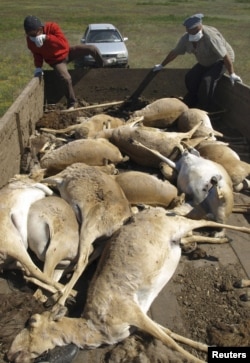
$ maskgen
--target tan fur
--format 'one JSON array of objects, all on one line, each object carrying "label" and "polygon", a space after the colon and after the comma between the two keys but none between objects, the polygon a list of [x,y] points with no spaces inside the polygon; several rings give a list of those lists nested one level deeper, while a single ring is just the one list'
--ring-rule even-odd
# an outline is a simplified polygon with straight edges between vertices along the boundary
[{"label": "tan fur", "polygon": [[35,202],[30,207],[28,215],[28,240],[29,248],[36,254],[37,258],[44,262],[43,270],[45,274],[55,281],[59,281],[63,274],[73,268],[74,264],[77,259],[79,243],[79,228],[74,211],[70,205],[63,199],[57,196],[51,196]]},{"label": "tan fur", "polygon": [[175,185],[176,185],[177,175],[177,173],[174,169],[164,162],[160,162],[159,164],[159,168],[161,172],[165,179],[166,179]]},{"label": "tan fur", "polygon": [[94,277],[88,290],[88,295],[82,318],[72,318],[64,317],[65,309],[57,307],[51,312],[46,312],[41,315],[37,314],[30,319],[30,326],[21,331],[15,339],[8,354],[8,358],[16,363],[30,363],[31,359],[56,346],[65,345],[73,343],[82,348],[95,348],[103,344],[114,344],[129,336],[129,329],[132,325],[159,339],[170,348],[182,353],[184,358],[197,363],[202,361],[184,350],[174,339],[200,350],[207,351],[207,346],[176,334],[154,322],[146,314],[155,298],[174,273],[179,261],[181,253],[178,241],[194,229],[202,227],[223,227],[244,232],[250,234],[250,229],[220,224],[210,221],[203,220],[197,221],[167,213],[164,208],[149,208],[137,214],[115,234],[110,239],[103,253]]},{"label": "tan fur", "polygon": [[47,275],[40,270],[34,263],[27,252],[28,242],[27,222],[30,205],[38,200],[43,198],[47,195],[52,194],[52,191],[44,185],[35,182],[26,176],[21,176],[13,179],[4,187],[0,191],[0,226],[1,230],[0,241],[0,268],[6,268],[11,263],[15,262],[24,272],[25,276],[35,278],[37,285],[42,287],[54,293],[62,287],[57,284]]},{"label": "tan fur", "polygon": [[243,187],[243,183],[245,179],[250,178],[250,164],[241,160],[237,154],[227,145],[222,143],[210,141],[202,141],[197,147],[197,149],[203,157],[216,162],[220,164],[225,168],[229,175],[232,181],[235,190],[240,191]]},{"label": "tan fur", "polygon": [[66,286],[63,295],[60,299],[60,302],[63,306],[66,300],[75,284],[87,265],[89,257],[93,250],[92,244],[97,238],[111,236],[131,215],[129,203],[118,183],[111,176],[104,173],[99,169],[82,163],[77,163],[68,167],[60,173],[54,176],[44,179],[45,182],[53,184],[57,186],[61,195],[73,208],[81,225],[80,232],[79,255],[72,278]]},{"label": "tan fur", "polygon": [[62,170],[71,164],[81,162],[89,165],[96,166],[100,166],[104,165],[108,162],[116,164],[125,160],[118,148],[107,140],[98,138],[100,139],[85,139],[72,141],[65,145],[55,150],[47,152],[40,160],[40,164],[42,168],[47,168],[49,172],[57,172]]},{"label": "tan fur", "polygon": [[156,150],[165,156],[169,157],[173,153],[174,149],[180,146],[182,140],[191,138],[193,134],[200,125],[197,125],[190,131],[186,133],[170,132],[165,132],[156,128],[139,125],[135,123],[122,126],[112,130],[107,130],[107,135],[110,141],[119,148],[119,149],[124,155],[128,155],[130,159],[140,165],[145,166],[158,168],[159,164],[161,160],[156,156],[144,148],[141,148],[140,145],[133,142],[134,141],[140,142],[149,148]]},{"label": "tan fur", "polygon": [[161,98],[151,103],[142,109],[134,112],[133,117],[143,116],[144,117],[143,121],[143,125],[152,127],[165,128],[169,126],[174,123],[174,122],[184,111],[189,108],[180,100],[176,98]]},{"label": "tan fur", "polygon": [[178,130],[181,132],[186,132],[190,130],[196,125],[200,123],[200,125],[196,132],[195,132],[193,136],[194,138],[207,136],[211,135],[216,136],[223,136],[222,134],[217,131],[213,129],[210,119],[206,111],[200,109],[194,108],[190,108],[186,110],[178,117],[177,124]]},{"label": "tan fur", "polygon": [[172,201],[176,198],[178,193],[176,187],[169,182],[161,180],[155,176],[148,174],[144,172],[134,171],[130,171],[119,174],[115,178],[115,179],[124,191],[125,195],[131,204],[144,204],[156,206],[161,206],[168,207]]},{"label": "tan fur", "polygon": [[70,134],[74,133],[76,138],[88,138],[95,137],[97,133],[104,129],[108,129],[117,127],[123,125],[125,121],[122,119],[105,114],[98,114],[88,118],[78,117],[76,121],[81,123],[69,126],[67,128],[56,130],[54,129],[42,128],[39,130],[46,132],[57,134]]}]

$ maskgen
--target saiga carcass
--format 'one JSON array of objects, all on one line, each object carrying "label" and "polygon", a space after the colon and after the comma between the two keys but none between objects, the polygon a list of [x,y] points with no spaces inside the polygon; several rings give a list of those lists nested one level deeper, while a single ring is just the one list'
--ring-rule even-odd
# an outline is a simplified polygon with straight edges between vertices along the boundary
[{"label": "saiga carcass", "polygon": [[82,317],[78,318],[65,317],[65,309],[58,307],[41,315],[37,314],[30,318],[30,325],[19,333],[12,344],[8,356],[9,360],[18,363],[27,363],[47,350],[72,343],[83,349],[90,348],[94,349],[104,344],[115,344],[130,336],[130,327],[136,327],[160,340],[169,347],[183,354],[183,359],[197,363],[201,363],[202,360],[191,354],[179,345],[176,341],[189,345],[196,349],[207,352],[206,344],[196,342],[174,333],[150,319],[147,314],[152,303],[163,287],[172,278],[181,257],[180,239],[196,228],[207,227],[224,227],[246,233],[250,233],[248,228],[225,225],[211,221],[203,220],[194,220],[169,213],[163,208],[152,208],[152,207],[136,214],[111,237],[106,245],[95,274],[88,289],[88,295]]}]

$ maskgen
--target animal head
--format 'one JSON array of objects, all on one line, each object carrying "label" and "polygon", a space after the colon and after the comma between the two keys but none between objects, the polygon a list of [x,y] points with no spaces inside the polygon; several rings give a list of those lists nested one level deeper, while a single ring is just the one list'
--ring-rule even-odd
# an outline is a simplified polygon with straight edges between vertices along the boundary
[{"label": "animal head", "polygon": [[28,322],[28,326],[19,333],[14,340],[7,355],[9,360],[9,361],[17,363],[29,363],[44,352],[55,347],[55,345],[66,345],[67,343],[63,342],[57,338],[56,329],[55,330],[55,335],[51,334],[54,325],[64,317],[66,309],[65,307],[61,307],[61,308],[51,312],[47,311],[41,314],[35,314],[30,318]]}]

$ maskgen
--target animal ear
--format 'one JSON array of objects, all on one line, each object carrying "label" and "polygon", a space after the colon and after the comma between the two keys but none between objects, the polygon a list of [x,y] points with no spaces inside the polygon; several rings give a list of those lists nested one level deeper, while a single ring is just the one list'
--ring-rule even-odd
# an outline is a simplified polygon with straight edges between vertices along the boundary
[{"label": "animal ear", "polygon": [[67,309],[65,306],[64,306],[59,305],[55,306],[51,312],[49,320],[52,321],[58,321],[62,319],[65,315],[67,315],[68,310]]}]

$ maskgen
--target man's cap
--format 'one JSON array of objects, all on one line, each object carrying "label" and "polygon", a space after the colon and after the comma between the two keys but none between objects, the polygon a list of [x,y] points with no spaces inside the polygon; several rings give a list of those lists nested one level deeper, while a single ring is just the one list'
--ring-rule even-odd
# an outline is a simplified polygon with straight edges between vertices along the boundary
[{"label": "man's cap", "polygon": [[39,27],[43,26],[42,22],[36,16],[30,15],[24,19],[24,28],[26,33],[33,30],[37,30]]},{"label": "man's cap", "polygon": [[202,18],[205,16],[202,14],[195,14],[191,16],[186,19],[185,20],[183,24],[187,29],[191,29],[194,28],[202,23]]}]

